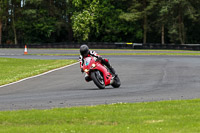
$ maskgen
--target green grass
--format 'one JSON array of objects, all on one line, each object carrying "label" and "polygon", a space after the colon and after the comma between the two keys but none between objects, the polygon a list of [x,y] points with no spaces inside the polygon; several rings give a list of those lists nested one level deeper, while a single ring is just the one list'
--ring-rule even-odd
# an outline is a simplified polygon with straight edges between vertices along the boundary
[{"label": "green grass", "polygon": [[108,105],[89,106],[77,107],[55,109],[45,110],[31,110],[9,111],[0,111],[0,132],[7,133],[34,133],[42,132],[49,133],[47,132],[64,133],[76,132],[83,133],[148,133],[195,133],[200,132],[200,99],[193,100],[180,100],[172,101],[150,102],[129,104],[123,103]]},{"label": "green grass", "polygon": [[[168,55],[171,56],[169,55],[180,56],[200,56],[200,53],[195,53],[191,52],[193,53],[98,53],[101,55]],[[31,54],[34,55],[48,55],[46,56],[50,55],[49,56],[55,55],[53,56],[77,56],[80,54]]]},{"label": "green grass", "polygon": [[23,59],[5,58],[0,58],[0,85],[6,84],[9,83],[20,80],[21,79],[39,74],[47,71],[67,65],[77,62],[76,60],[45,60],[27,59]]}]

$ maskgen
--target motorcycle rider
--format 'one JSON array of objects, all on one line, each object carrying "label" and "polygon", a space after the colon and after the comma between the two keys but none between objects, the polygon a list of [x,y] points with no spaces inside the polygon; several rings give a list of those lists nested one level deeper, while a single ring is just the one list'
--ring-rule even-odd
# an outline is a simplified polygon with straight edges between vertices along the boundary
[{"label": "motorcycle rider", "polygon": [[[108,59],[103,58],[94,51],[90,51],[88,46],[85,44],[83,45],[81,45],[80,48],[80,55],[79,59],[81,71],[82,73],[84,72],[83,69],[84,60],[86,57],[90,57],[90,56],[95,57],[98,59],[95,61],[99,61],[109,69],[110,69],[111,73],[115,76],[117,76],[115,71],[111,65],[110,64],[108,60]],[[92,80],[86,72],[85,79],[87,82],[88,82]]]}]

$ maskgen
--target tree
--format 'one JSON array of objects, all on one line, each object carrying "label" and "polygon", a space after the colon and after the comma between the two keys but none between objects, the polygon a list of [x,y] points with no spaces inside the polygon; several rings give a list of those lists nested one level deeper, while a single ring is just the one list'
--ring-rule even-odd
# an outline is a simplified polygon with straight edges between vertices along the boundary
[{"label": "tree", "polygon": [[[198,10],[199,9],[194,7],[194,3],[198,4],[199,6],[199,2],[198,1],[196,2],[192,0],[170,0],[170,2],[168,2],[169,12],[172,17],[171,16],[170,22],[168,26],[168,33],[171,40],[171,42],[181,42],[179,43],[184,44],[186,40],[186,34],[187,30],[185,26],[186,21],[191,21],[190,24],[198,18],[196,18],[198,14],[197,12]],[[190,27],[188,24],[188,28]]]},{"label": "tree", "polygon": [[25,43],[42,42],[53,42],[55,41],[53,37],[51,38],[52,35],[55,31],[56,18],[54,16],[52,6],[53,6],[51,1],[31,0],[27,0],[24,7],[24,11],[22,13],[23,17],[19,18],[19,19],[16,24],[17,27],[23,35],[23,39]]},{"label": "tree", "polygon": [[[91,31],[91,28],[97,28],[98,26],[96,22],[97,16],[98,18],[97,14],[98,10],[97,11],[99,4],[99,0],[84,0],[86,1],[80,0],[73,0],[73,4],[76,9],[76,12],[73,13],[72,19],[72,23],[73,23],[72,27],[74,34],[78,39],[78,41],[87,41],[89,39],[89,35]],[[97,31],[98,33],[98,28]]]},{"label": "tree", "polygon": [[11,13],[11,17],[12,27],[14,35],[14,43],[17,44],[18,44],[18,36],[16,26],[16,22],[19,17],[18,16],[20,13],[19,8],[20,10],[21,5],[21,1],[19,0],[11,0],[11,6],[10,4],[11,9],[10,7]]},{"label": "tree", "polygon": [[[91,1],[75,0],[77,1],[73,1],[73,3],[76,8],[76,12],[73,13],[73,30],[75,34],[75,37],[80,41],[96,41],[111,42],[124,41],[128,41],[137,40],[137,38],[141,38],[141,30],[139,30],[139,26],[136,25],[135,22],[128,22],[121,19],[119,19],[119,15],[121,14],[122,10],[126,8],[124,5],[128,5],[123,2],[125,1],[117,0]],[[130,25],[135,25],[131,28]],[[134,33],[138,34],[134,36]]]},{"label": "tree", "polygon": [[122,13],[120,16],[121,19],[124,19],[128,21],[134,21],[138,23],[141,21],[139,20],[143,20],[143,43],[146,44],[147,42],[147,32],[149,27],[148,24],[149,23],[148,20],[148,16],[152,14],[152,10],[155,6],[157,1],[155,0],[131,0],[129,6],[130,4],[130,6],[127,11],[127,12]]},{"label": "tree", "polygon": [[2,35],[3,23],[6,18],[6,10],[7,4],[7,0],[0,0],[0,44],[2,44]]},{"label": "tree", "polygon": [[73,32],[72,25],[72,16],[74,11],[74,7],[72,3],[73,0],[67,0],[66,7],[67,5],[66,9],[67,9],[66,13],[67,17],[67,23],[68,37],[68,41],[70,41],[70,42],[74,40]]},{"label": "tree", "polygon": [[[116,42],[137,41],[141,39],[141,29],[140,31],[139,26],[136,25],[135,22],[128,22],[122,19],[119,19],[119,15],[127,8],[125,5],[128,5],[126,1],[118,0],[103,0],[105,1],[100,1],[98,10],[98,14],[97,16],[96,23],[98,23],[98,31],[100,32],[95,32],[95,30],[92,31],[95,33],[91,34],[90,33],[91,38],[95,39],[99,41],[108,42]],[[91,40],[94,41],[96,40]]]},{"label": "tree", "polygon": [[190,15],[189,15],[187,20],[186,18],[185,25],[186,29],[187,27],[186,38],[187,36],[186,40],[186,44],[187,43],[199,44],[200,42],[199,33],[200,35],[200,29],[199,31],[200,25],[200,11],[199,9],[200,5],[200,1],[190,0],[189,0],[192,7],[193,8],[188,9],[191,11],[189,11]]},{"label": "tree", "polygon": [[1,0],[0,5],[0,45],[2,42],[2,20],[3,14],[2,16],[3,13],[1,4],[2,5],[3,5]]},{"label": "tree", "polygon": [[[166,28],[171,19],[172,19],[169,13],[170,12],[169,7],[169,1],[167,0],[160,0],[155,6],[155,7],[152,12],[153,12],[150,18],[151,18],[150,20],[152,29],[155,29],[156,32],[155,33],[151,33],[151,34],[155,34],[154,35],[158,33],[160,37],[161,43],[161,44],[165,44],[166,40],[165,42],[166,34],[165,36],[166,30]],[[156,39],[158,39],[157,37]],[[155,43],[155,40],[154,41]]]},{"label": "tree", "polygon": [[181,44],[188,43],[199,43],[200,41],[198,36],[200,33],[200,9],[199,11],[200,1],[190,0],[0,0],[0,43],[13,43],[17,44],[26,43],[32,43],[77,41],[82,42],[82,41],[107,42],[126,42],[130,41],[134,42],[153,43],[161,42],[162,44],[169,43],[177,43]]}]

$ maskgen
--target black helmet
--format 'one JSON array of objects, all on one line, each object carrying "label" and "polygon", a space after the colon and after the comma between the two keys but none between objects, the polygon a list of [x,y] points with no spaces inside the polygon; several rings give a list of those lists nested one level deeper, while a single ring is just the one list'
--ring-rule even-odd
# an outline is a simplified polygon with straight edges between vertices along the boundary
[{"label": "black helmet", "polygon": [[89,54],[89,50],[88,46],[84,44],[85,45],[81,45],[80,50],[80,54],[84,57],[85,57]]}]

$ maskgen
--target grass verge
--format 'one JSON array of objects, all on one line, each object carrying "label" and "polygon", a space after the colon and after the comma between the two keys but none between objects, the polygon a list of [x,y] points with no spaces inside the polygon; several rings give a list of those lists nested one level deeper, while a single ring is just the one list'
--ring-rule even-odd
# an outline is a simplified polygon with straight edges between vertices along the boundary
[{"label": "grass verge", "polygon": [[42,132],[49,133],[47,132],[66,133],[74,132],[87,133],[103,133],[127,133],[131,132],[152,133],[163,133],[176,132],[181,133],[196,132],[200,132],[200,99],[193,100],[180,100],[172,101],[150,102],[129,104],[121,103],[109,105],[105,105],[77,107],[45,110],[31,110],[9,111],[0,111],[0,132],[8,133],[13,132],[17,133],[18,132],[23,133]]},{"label": "grass verge", "polygon": [[23,59],[5,58],[0,58],[0,85],[6,84],[9,83],[20,80],[21,79],[39,74],[47,71],[67,65],[77,62],[76,60],[45,60],[27,59]]}]

